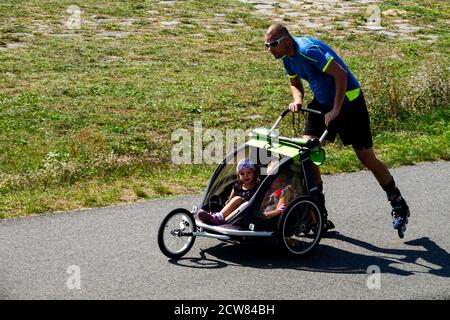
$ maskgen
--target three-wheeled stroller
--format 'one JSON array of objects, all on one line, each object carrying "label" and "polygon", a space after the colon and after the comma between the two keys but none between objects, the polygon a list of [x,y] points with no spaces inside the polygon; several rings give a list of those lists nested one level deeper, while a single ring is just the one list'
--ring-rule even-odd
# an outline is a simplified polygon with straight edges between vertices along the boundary
[{"label": "three-wheeled stroller", "polygon": [[[283,118],[290,112],[287,108],[280,116],[270,130],[261,128],[253,130],[249,135],[248,141],[229,154],[216,169],[210,179],[201,199],[199,206],[194,206],[191,211],[181,208],[173,210],[163,219],[158,232],[158,244],[163,254],[170,258],[180,258],[191,249],[197,236],[209,237],[221,240],[244,240],[250,238],[277,237],[287,252],[298,256],[308,254],[319,244],[326,217],[322,214],[318,200],[320,192],[313,179],[312,168],[313,163],[320,165],[326,157],[321,145],[327,134],[327,129],[319,139],[308,140],[278,136],[275,130]],[[209,225],[199,220],[196,214],[199,209],[217,212],[223,207],[236,179],[235,165],[243,158],[249,158],[258,166],[260,183],[256,192],[250,200],[243,205],[232,219],[221,225]],[[283,175],[283,183],[293,191],[284,211],[275,217],[267,218],[263,214],[273,198],[275,180]],[[320,113],[311,109],[301,108],[302,111]],[[271,171],[267,172],[270,164]]]}]

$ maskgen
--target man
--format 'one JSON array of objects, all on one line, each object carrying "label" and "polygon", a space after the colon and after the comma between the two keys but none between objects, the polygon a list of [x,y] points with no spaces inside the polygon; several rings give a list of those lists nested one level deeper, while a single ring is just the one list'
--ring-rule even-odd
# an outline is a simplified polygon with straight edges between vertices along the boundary
[{"label": "man", "polygon": [[[265,34],[265,44],[267,49],[277,59],[281,59],[290,81],[290,88],[294,101],[288,105],[291,112],[298,112],[304,101],[304,89],[301,79],[306,79],[315,97],[307,107],[321,111],[325,116],[309,113],[304,127],[304,138],[310,139],[319,137],[325,129],[329,129],[327,140],[334,141],[336,134],[340,136],[344,145],[351,144],[358,158],[373,174],[385,192],[392,207],[393,228],[403,231],[409,216],[409,209],[386,166],[375,156],[372,146],[372,140],[369,116],[365,102],[363,93],[357,80],[339,56],[326,44],[315,38],[291,36],[286,27],[280,24],[272,24]],[[327,218],[322,182],[318,165],[314,167],[314,174],[316,183],[320,190],[319,202]],[[330,223],[324,227],[329,229],[334,226]]]}]

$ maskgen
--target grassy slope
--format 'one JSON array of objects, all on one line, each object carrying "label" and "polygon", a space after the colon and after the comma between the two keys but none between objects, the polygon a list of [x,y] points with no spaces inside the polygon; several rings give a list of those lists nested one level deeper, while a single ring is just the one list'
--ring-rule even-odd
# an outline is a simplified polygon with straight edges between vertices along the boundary
[{"label": "grassy slope", "polygon": [[[290,100],[285,74],[278,61],[274,61],[261,46],[264,30],[270,22],[253,13],[251,6],[235,1],[188,1],[172,7],[154,1],[103,2],[102,1],[3,1],[0,5],[0,18],[3,22],[0,31],[0,111],[0,218],[50,211],[67,210],[170,195],[201,192],[213,167],[209,165],[170,166],[171,133],[178,128],[192,129],[194,120],[201,120],[204,128],[250,128],[270,125]],[[327,41],[342,55],[365,88],[373,123],[375,146],[380,157],[390,166],[440,159],[450,159],[450,132],[448,52],[449,44],[448,3],[440,1],[429,1],[426,7],[418,1],[403,2],[385,1],[381,9],[397,8],[406,11],[410,20],[418,24],[431,26],[416,32],[417,41],[393,39],[374,33],[348,34],[340,26],[328,31],[309,33]],[[322,171],[329,173],[362,169],[351,150],[337,145],[327,146],[328,157]],[[74,3],[81,8],[84,22],[79,30],[66,30],[64,23],[69,15],[65,10]],[[281,128],[286,135],[294,133],[288,120]],[[439,35],[435,43],[426,42],[428,34]],[[177,20],[179,24],[164,27],[161,22]],[[15,49],[6,48],[10,43],[26,45]],[[236,30],[231,34],[221,29],[232,27]]]}]

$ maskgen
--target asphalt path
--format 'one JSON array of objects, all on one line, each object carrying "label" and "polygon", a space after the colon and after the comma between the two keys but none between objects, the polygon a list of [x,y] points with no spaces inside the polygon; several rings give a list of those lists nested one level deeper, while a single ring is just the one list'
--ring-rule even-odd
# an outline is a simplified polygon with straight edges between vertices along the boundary
[{"label": "asphalt path", "polygon": [[0,221],[0,299],[257,299],[450,299],[450,162],[441,161],[391,169],[393,174],[411,210],[411,218],[405,238],[400,240],[390,224],[390,208],[383,192],[369,171],[324,176],[326,200],[330,218],[337,228],[323,239],[313,256],[306,258],[290,258],[282,255],[276,242],[267,240],[252,243],[232,244],[209,238],[197,238],[192,250],[181,260],[171,261],[160,253],[157,243],[157,229],[164,216],[171,210],[178,207],[190,208],[197,203],[199,196],[181,197],[73,212],[57,213]]}]

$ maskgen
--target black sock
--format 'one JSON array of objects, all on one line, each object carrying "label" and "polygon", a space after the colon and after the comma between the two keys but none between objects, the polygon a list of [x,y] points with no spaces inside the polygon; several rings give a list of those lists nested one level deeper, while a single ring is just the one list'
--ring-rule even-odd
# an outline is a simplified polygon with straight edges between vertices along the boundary
[{"label": "black sock", "polygon": [[386,184],[385,186],[381,186],[386,193],[389,199],[394,198],[394,199],[399,197],[401,194],[398,188],[396,187],[395,182],[393,177],[391,177],[391,181]]}]

